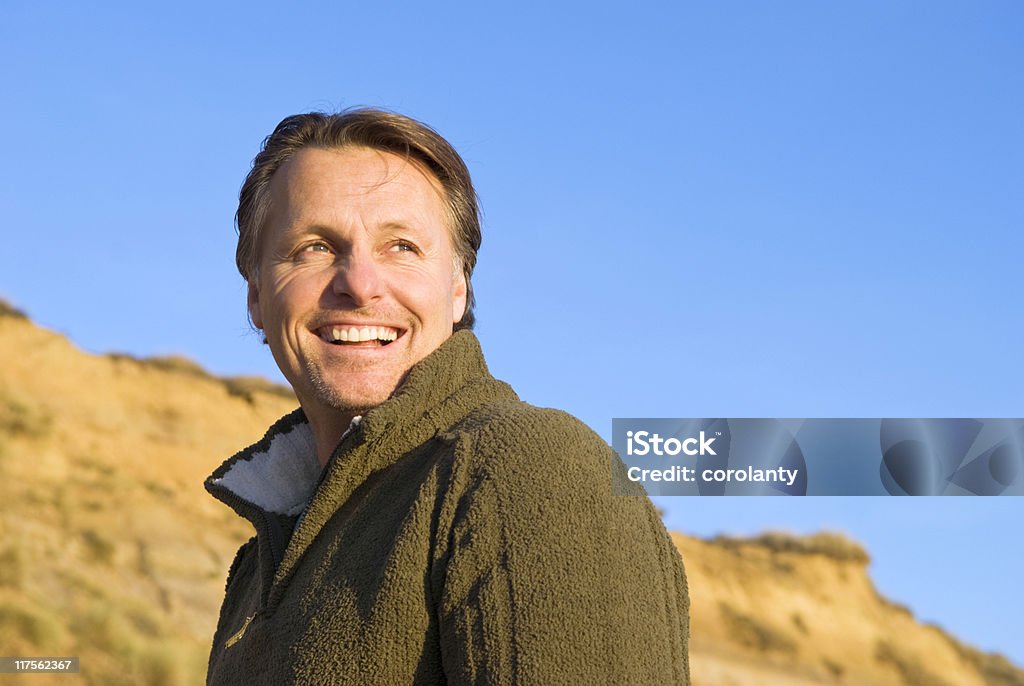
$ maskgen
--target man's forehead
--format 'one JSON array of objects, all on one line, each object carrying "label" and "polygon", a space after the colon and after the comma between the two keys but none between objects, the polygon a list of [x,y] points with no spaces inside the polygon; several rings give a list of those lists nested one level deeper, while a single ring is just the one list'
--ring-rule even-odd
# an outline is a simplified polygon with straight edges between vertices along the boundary
[{"label": "man's forehead", "polygon": [[272,194],[291,199],[318,193],[352,201],[375,194],[394,195],[434,195],[442,204],[446,199],[444,188],[435,175],[421,163],[414,159],[383,150],[359,146],[349,146],[334,148],[308,146],[301,149],[281,165],[271,179],[270,188]]},{"label": "man's forehead", "polygon": [[330,148],[306,146],[283,163],[271,179],[265,226],[286,234],[310,225],[329,225],[348,222],[354,213],[359,213],[362,220],[372,221],[376,228],[428,229],[436,225],[444,231],[449,244],[453,246],[453,236],[446,194],[439,180],[421,162],[386,151],[360,146]]}]

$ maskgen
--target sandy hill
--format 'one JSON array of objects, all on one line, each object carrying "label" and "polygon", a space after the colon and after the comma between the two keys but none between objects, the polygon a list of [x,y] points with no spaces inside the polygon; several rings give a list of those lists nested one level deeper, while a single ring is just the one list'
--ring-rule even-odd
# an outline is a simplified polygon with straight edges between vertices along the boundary
[{"label": "sandy hill", "polygon": [[[135,359],[124,355],[93,356],[77,349],[64,337],[36,326],[15,309],[0,305],[0,655],[80,655],[81,675],[0,675],[0,683],[182,686],[201,683],[227,570],[237,546],[252,534],[248,525],[205,493],[201,482],[225,457],[260,437],[270,422],[296,406],[290,392],[255,378],[220,379],[182,358]],[[695,686],[802,684],[972,686],[977,685],[1024,686],[1024,673],[1001,658],[971,649],[936,627],[920,625],[907,610],[879,596],[867,575],[868,556],[859,546],[831,533],[803,539],[771,533],[756,539],[703,540],[673,535],[687,565],[692,599],[692,665]]]}]

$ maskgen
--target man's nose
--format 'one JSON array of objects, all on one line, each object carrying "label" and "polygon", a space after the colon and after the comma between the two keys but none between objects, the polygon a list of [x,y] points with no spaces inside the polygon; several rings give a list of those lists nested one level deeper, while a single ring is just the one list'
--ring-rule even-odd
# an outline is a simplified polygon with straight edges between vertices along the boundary
[{"label": "man's nose", "polygon": [[336,295],[350,298],[356,306],[364,306],[382,295],[383,282],[380,267],[371,255],[358,251],[353,251],[336,266],[336,270],[332,283],[332,289]]}]

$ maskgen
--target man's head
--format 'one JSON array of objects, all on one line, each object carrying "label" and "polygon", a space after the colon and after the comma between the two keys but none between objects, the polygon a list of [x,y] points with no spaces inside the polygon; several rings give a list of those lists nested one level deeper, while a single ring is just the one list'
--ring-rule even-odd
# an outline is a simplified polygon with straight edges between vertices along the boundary
[{"label": "man's head", "polygon": [[481,229],[478,200],[466,165],[452,146],[434,130],[421,122],[399,114],[371,108],[358,108],[334,114],[316,112],[291,116],[281,121],[272,134],[265,139],[240,192],[236,223],[239,236],[236,252],[236,264],[242,276],[251,284],[258,273],[262,229],[269,207],[269,185],[276,171],[299,150],[309,147],[329,149],[363,147],[392,153],[422,166],[434,176],[444,190],[448,225],[454,250],[468,287],[468,299],[465,312],[454,329],[472,329],[475,321],[471,278],[481,241]]},{"label": "man's head", "polygon": [[306,412],[363,411],[384,401],[400,384],[409,368],[438,347],[456,329],[473,327],[471,277],[480,243],[480,225],[476,198],[465,165],[451,146],[434,131],[406,116],[366,109],[331,115],[317,113],[288,117],[266,140],[242,188],[236,218],[239,234],[236,261],[249,286],[249,312],[254,324],[262,329],[280,368],[294,388]]}]

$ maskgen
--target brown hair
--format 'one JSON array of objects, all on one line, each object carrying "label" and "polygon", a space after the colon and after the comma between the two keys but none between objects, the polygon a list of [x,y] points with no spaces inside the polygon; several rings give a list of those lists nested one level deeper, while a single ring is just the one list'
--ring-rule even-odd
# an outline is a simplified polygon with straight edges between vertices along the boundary
[{"label": "brown hair", "polygon": [[242,276],[250,283],[258,273],[260,236],[269,208],[269,187],[272,177],[282,165],[304,147],[335,148],[357,146],[393,153],[418,163],[435,176],[444,190],[450,234],[455,255],[465,277],[467,288],[467,303],[463,316],[454,326],[455,330],[472,328],[475,320],[473,309],[475,301],[470,281],[481,242],[481,222],[477,197],[466,165],[450,143],[427,125],[406,116],[374,108],[356,108],[333,114],[314,112],[290,116],[281,121],[270,136],[265,139],[241,188],[235,220],[238,233],[236,264]]}]

